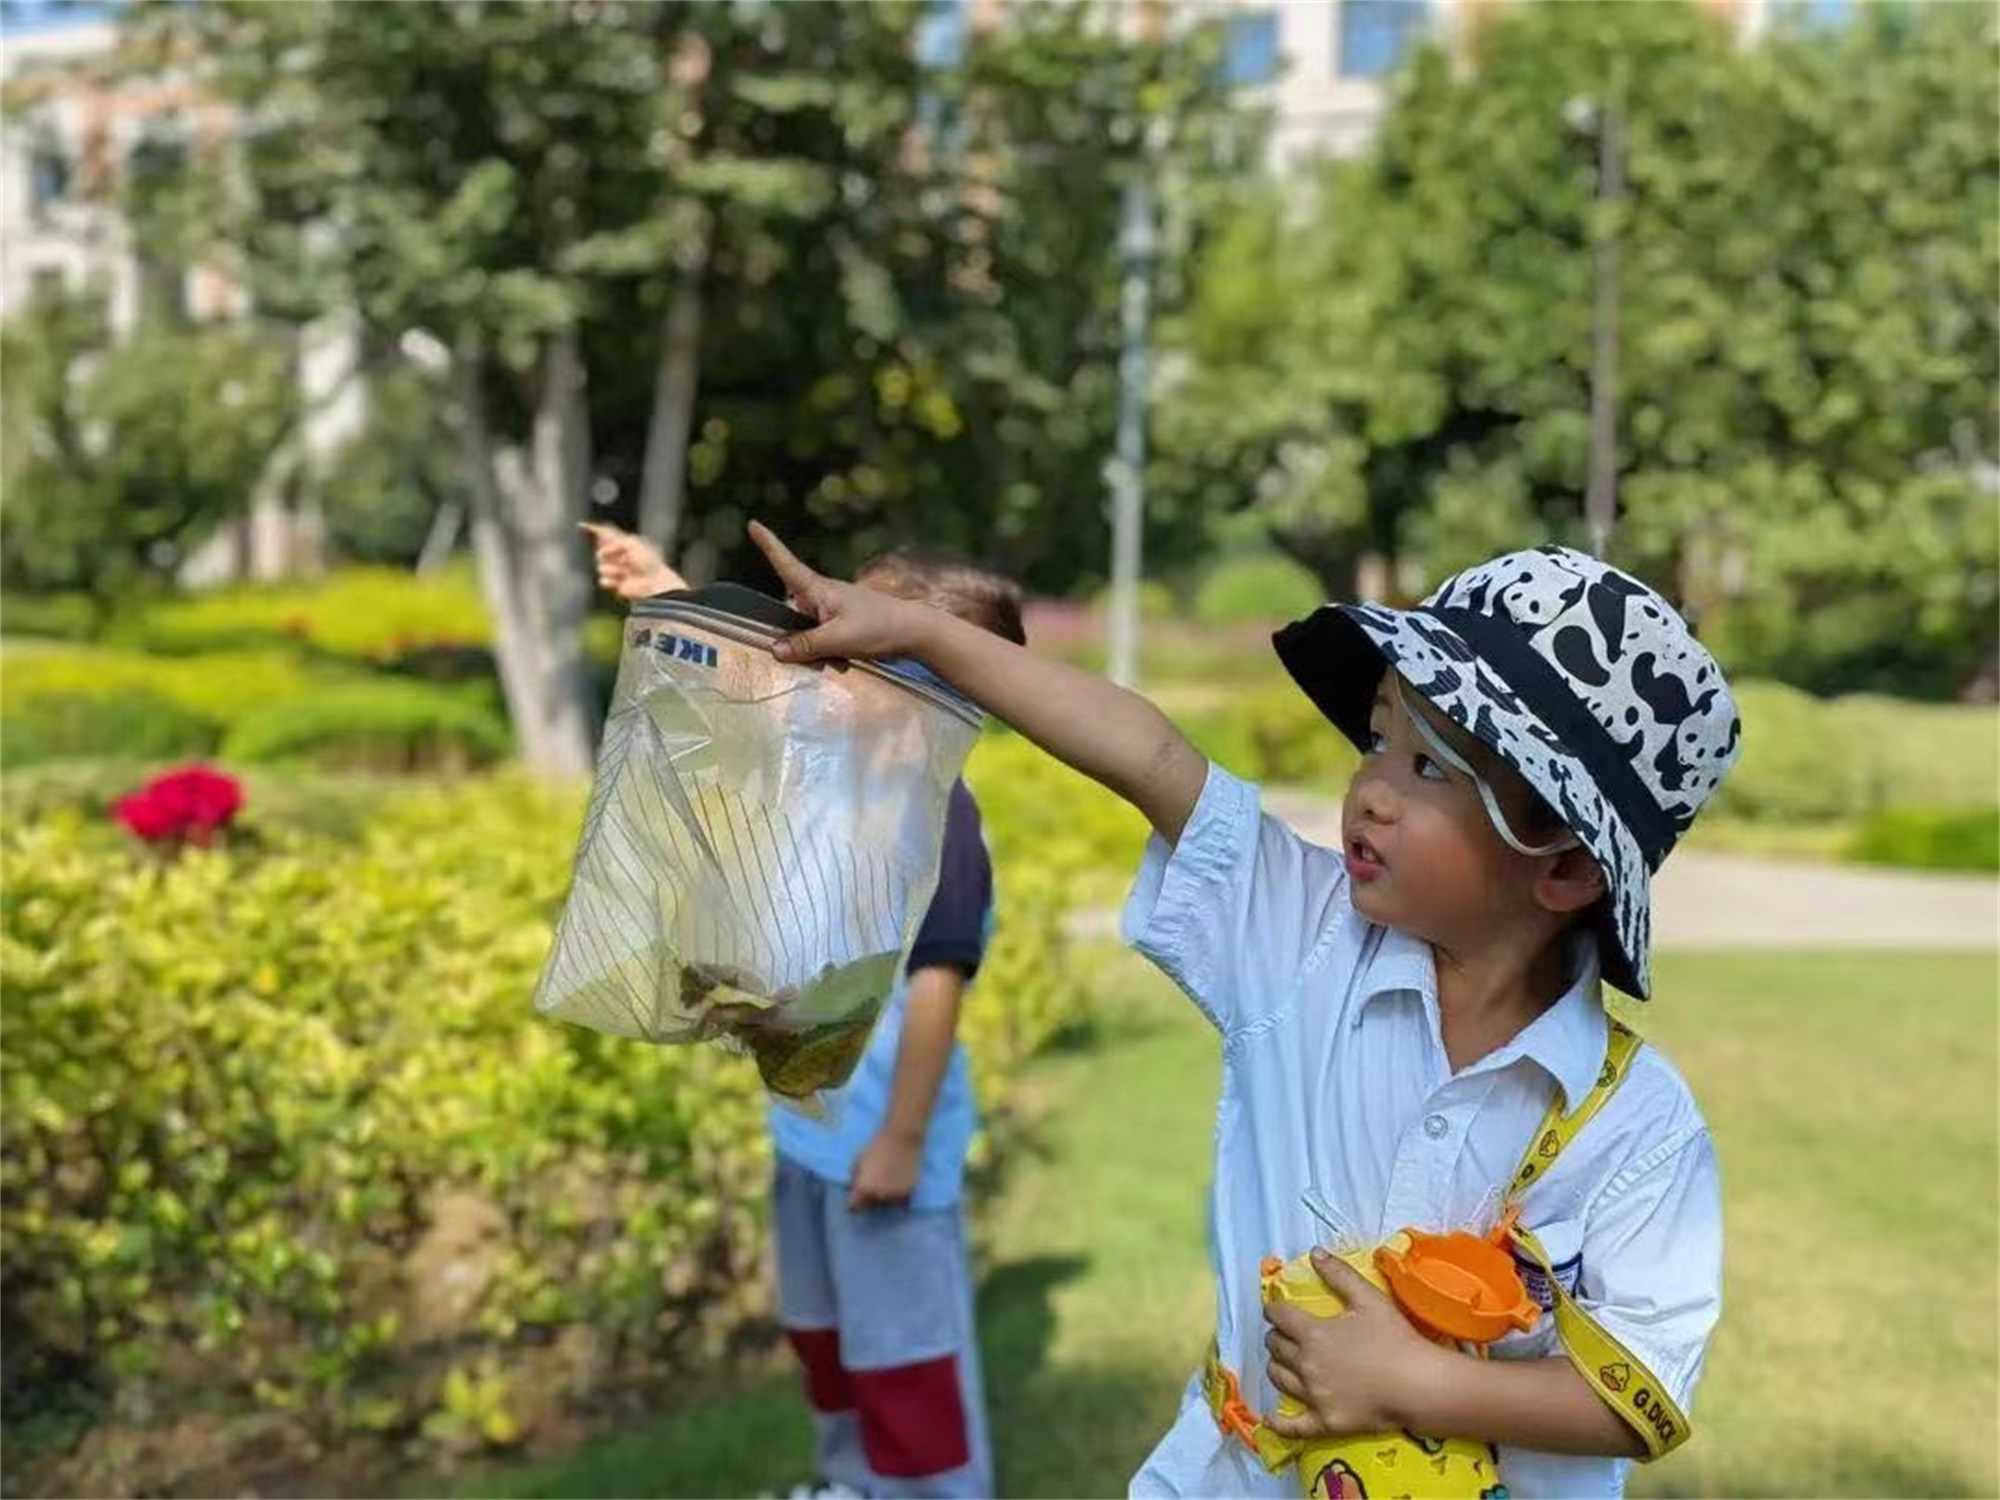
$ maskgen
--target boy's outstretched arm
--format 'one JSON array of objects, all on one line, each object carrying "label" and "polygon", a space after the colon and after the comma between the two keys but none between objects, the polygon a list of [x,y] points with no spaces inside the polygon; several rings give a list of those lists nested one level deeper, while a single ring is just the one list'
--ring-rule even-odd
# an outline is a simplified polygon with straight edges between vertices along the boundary
[{"label": "boy's outstretched arm", "polygon": [[768,529],[753,521],[749,533],[778,574],[795,606],[819,621],[813,628],[777,642],[772,649],[781,660],[801,662],[839,658],[916,657],[965,694],[1053,755],[1134,804],[1168,843],[1175,842],[1200,797],[1206,776],[1206,760],[1162,712],[1144,698],[1095,675],[1042,657],[943,611],[826,578],[805,565]]}]

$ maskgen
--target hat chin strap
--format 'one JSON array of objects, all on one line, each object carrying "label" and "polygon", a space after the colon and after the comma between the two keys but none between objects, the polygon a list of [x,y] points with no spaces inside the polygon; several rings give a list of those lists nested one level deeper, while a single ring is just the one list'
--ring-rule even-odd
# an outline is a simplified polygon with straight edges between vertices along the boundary
[{"label": "hat chin strap", "polygon": [[1530,845],[1517,836],[1511,828],[1487,780],[1462,756],[1448,745],[1423,715],[1411,709],[1403,695],[1402,673],[1391,668],[1392,690],[1400,709],[1436,758],[1469,778],[1477,789],[1490,823],[1503,841],[1516,852],[1530,858],[1543,857],[1581,846],[1581,840],[1567,830],[1553,841],[1539,845]]}]

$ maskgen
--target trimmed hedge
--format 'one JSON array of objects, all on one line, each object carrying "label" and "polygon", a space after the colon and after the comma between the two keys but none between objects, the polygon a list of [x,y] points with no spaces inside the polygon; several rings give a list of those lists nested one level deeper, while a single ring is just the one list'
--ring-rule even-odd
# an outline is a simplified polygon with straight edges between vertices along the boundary
[{"label": "trimmed hedge", "polygon": [[0,710],[0,764],[9,770],[112,752],[150,760],[211,755],[221,740],[221,727],[212,719],[147,688],[109,694],[41,693],[18,698]]},{"label": "trimmed hedge", "polygon": [[[1175,621],[1182,617],[1184,611],[1173,589],[1161,580],[1150,579],[1141,581],[1138,591],[1139,613],[1141,621],[1158,623]],[[1101,621],[1108,621],[1116,592],[1108,585],[1097,591],[1090,601],[1091,606]]]},{"label": "trimmed hedge", "polygon": [[303,646],[328,655],[382,664],[425,648],[486,648],[491,631],[476,580],[469,567],[453,567],[422,577],[394,568],[350,567],[315,583],[240,587],[178,597],[151,606],[113,632],[120,643],[164,653],[183,655],[261,647]]},{"label": "trimmed hedge", "polygon": [[1182,729],[1207,754],[1237,774],[1265,784],[1307,786],[1338,796],[1360,761],[1355,748],[1295,686],[1288,684],[1247,688],[1234,692],[1218,707],[1179,716]]},{"label": "trimmed hedge", "polygon": [[469,768],[488,764],[508,754],[512,738],[488,684],[429,684],[324,665],[308,666],[284,651],[262,650],[181,657],[145,655],[97,647],[8,650],[0,680],[0,756],[10,768],[69,758],[155,760],[218,753],[238,762],[302,760],[333,767],[398,771]]},{"label": "trimmed hedge", "polygon": [[1210,571],[1198,589],[1194,604],[1196,618],[1212,626],[1272,622],[1299,618],[1325,601],[1325,592],[1311,570],[1279,553],[1250,554],[1224,561]]},{"label": "trimmed hedge", "polygon": [[[422,576],[392,567],[348,567],[315,582],[232,588],[164,600],[143,609],[111,629],[114,642],[134,648],[175,655],[273,649],[444,678],[487,678],[493,673],[490,620],[477,578],[470,565],[459,564]],[[619,618],[599,613],[586,622],[586,649],[599,662],[615,661],[621,640]]]},{"label": "trimmed hedge", "polygon": [[[273,650],[224,652],[193,658],[165,657],[101,647],[53,646],[24,650],[9,648],[0,660],[0,718],[32,699],[63,697],[101,698],[149,692],[223,729],[253,707],[302,696],[323,683],[354,678],[309,670],[291,654]],[[120,745],[101,746],[99,754],[119,754]]]},{"label": "trimmed hedge", "polygon": [[83,641],[92,639],[102,623],[97,605],[87,594],[71,592],[61,593],[27,593],[10,591],[0,596],[0,630],[12,637],[43,637],[60,640]]},{"label": "trimmed hedge", "polygon": [[1711,807],[1714,812],[1750,820],[1807,823],[1859,817],[1896,805],[1973,808],[1992,806],[2000,776],[2000,718],[1990,706],[1928,704],[1868,696],[1823,700],[1779,684],[1751,681],[1735,688],[1744,723],[1743,753]]},{"label": "trimmed hedge", "polygon": [[251,710],[235,723],[223,745],[225,757],[246,762],[309,761],[320,766],[390,772],[460,771],[492,763],[508,753],[512,738],[499,716],[484,703],[437,687],[405,682],[386,681],[333,687],[310,695]]},{"label": "trimmed hedge", "polygon": [[1854,835],[1845,852],[1848,858],[1859,862],[1927,869],[2000,872],[2000,808],[1991,807],[1970,811],[1909,807],[1887,808],[1872,815]]}]

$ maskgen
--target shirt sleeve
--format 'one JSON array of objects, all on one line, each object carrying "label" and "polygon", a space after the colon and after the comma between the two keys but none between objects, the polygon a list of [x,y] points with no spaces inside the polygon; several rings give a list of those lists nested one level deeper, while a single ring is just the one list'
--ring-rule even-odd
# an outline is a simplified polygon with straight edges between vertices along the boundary
[{"label": "shirt sleeve", "polygon": [[1122,919],[1124,939],[1174,980],[1226,1037],[1289,1006],[1304,962],[1345,898],[1346,872],[1339,852],[1307,843],[1278,820],[1262,812],[1257,788],[1211,763],[1198,803],[1174,846],[1155,834],[1149,841]]},{"label": "shirt sleeve", "polygon": [[1699,1126],[1685,1140],[1665,1146],[1612,1179],[1591,1209],[1585,1233],[1579,1301],[1663,1383],[1685,1411],[1690,1409],[1709,1340],[1721,1312],[1722,1224],[1719,1173],[1711,1137]]},{"label": "shirt sleeve", "polygon": [[991,864],[976,803],[963,781],[954,785],[948,803],[938,879],[931,903],[921,924],[905,968],[909,974],[930,966],[954,966],[970,979],[976,972],[983,957],[993,885]]}]

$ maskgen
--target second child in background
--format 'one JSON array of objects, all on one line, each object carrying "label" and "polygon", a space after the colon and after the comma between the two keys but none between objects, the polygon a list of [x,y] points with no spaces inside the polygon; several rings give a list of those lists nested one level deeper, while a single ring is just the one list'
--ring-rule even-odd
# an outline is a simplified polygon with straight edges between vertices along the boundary
[{"label": "second child in background", "polygon": [[[822,1122],[774,1105],[768,1118],[774,1146],[773,1218],[781,1321],[799,1359],[813,1419],[819,1479],[794,1496],[986,1496],[994,1492],[962,1203],[965,1161],[978,1124],[966,1051],[956,1034],[964,997],[984,953],[993,915],[992,873],[976,803],[962,781],[950,793],[938,882],[898,987],[884,1008],[864,1058]],[[863,587],[937,607],[1018,644],[1023,642],[1019,592],[1011,582],[949,555],[900,549],[872,560],[858,575]],[[630,601],[687,586],[644,538],[593,525],[599,585]]]}]

